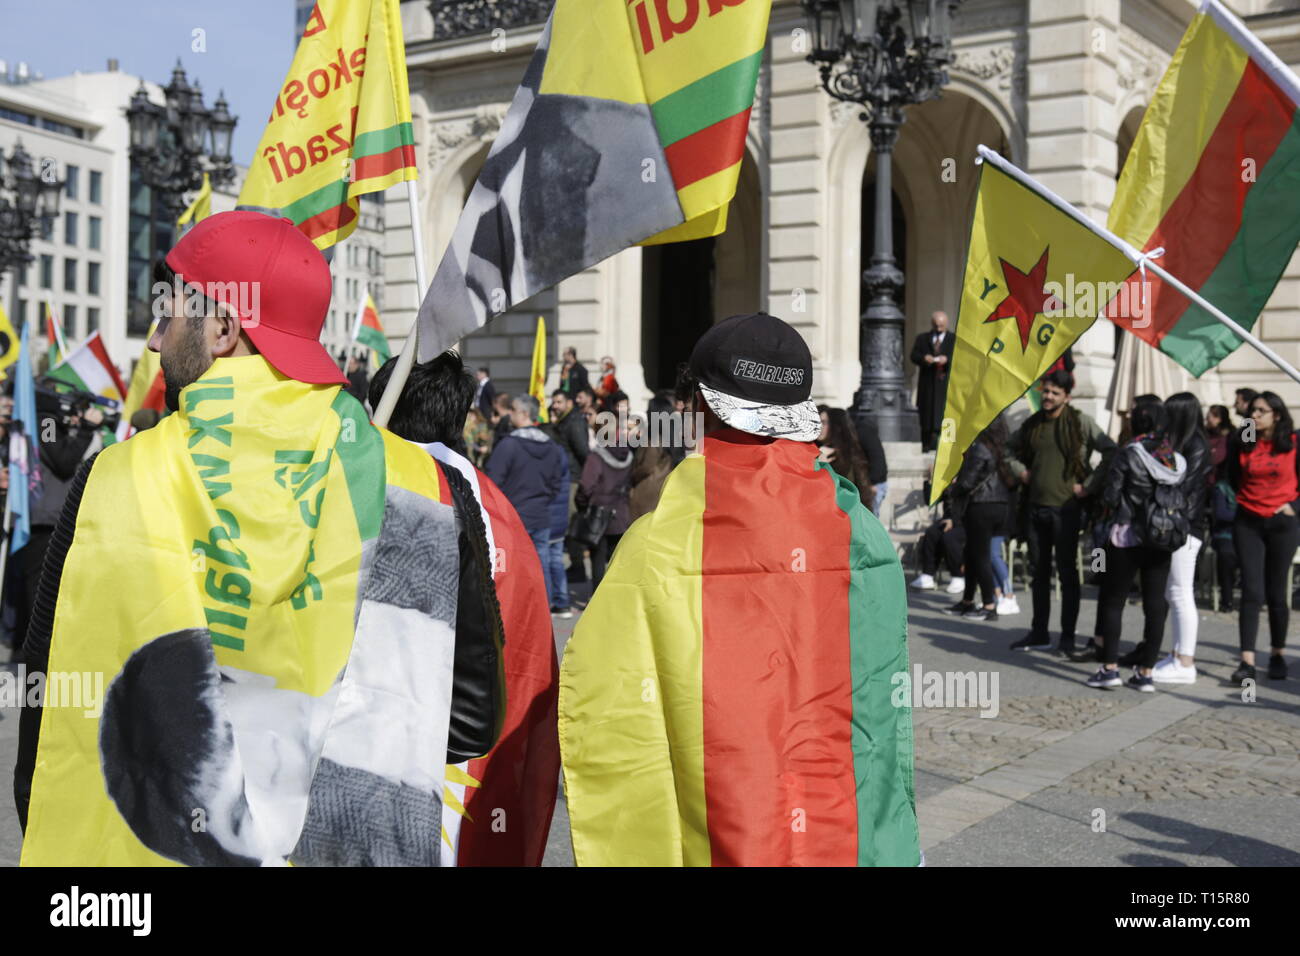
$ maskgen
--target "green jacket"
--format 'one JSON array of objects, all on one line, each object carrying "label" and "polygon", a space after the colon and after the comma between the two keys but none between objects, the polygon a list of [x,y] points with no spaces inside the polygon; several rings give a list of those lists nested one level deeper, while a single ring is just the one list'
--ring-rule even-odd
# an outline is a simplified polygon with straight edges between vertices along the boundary
[{"label": "green jacket", "polygon": [[[1015,475],[1029,470],[1028,496],[1030,504],[1058,507],[1074,499],[1073,486],[1077,483],[1082,484],[1088,496],[1096,495],[1117,446],[1087,414],[1068,406],[1057,419],[1051,421],[1041,409],[1029,417],[1016,432],[1009,446],[1010,459],[1008,463]],[[1072,413],[1078,416],[1081,435],[1073,463],[1067,462],[1066,448],[1066,417]],[[1091,463],[1094,452],[1101,454],[1101,461],[1094,470]]]}]

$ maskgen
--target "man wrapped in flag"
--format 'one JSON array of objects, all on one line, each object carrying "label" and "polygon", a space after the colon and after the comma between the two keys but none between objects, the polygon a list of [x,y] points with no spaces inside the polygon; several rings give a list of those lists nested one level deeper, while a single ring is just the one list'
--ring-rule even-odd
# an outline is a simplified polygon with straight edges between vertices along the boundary
[{"label": "man wrapped in flag", "polygon": [[[433,360],[415,365],[389,420],[393,432],[425,449],[446,469],[454,470],[468,481],[481,508],[492,561],[493,582],[500,605],[505,634],[506,714],[500,742],[488,755],[448,769],[443,818],[443,865],[474,866],[540,866],[543,857],[556,801],[560,757],[555,725],[558,671],[547,589],[537,551],[516,510],[498,486],[463,455],[462,428],[474,399],[476,383],[455,351],[449,351]],[[369,402],[375,407],[391,379],[395,360],[382,367],[370,384]]]},{"label": "man wrapped in flag", "polygon": [[808,347],[793,327],[762,313],[728,318],[703,335],[690,357],[695,412],[704,417],[703,445],[668,476],[657,508],[631,526],[566,649],[561,670],[560,739],[575,857],[578,865],[918,865],[920,857],[913,784],[912,725],[905,697],[895,706],[896,675],[908,674],[905,586],[901,566],[887,533],[861,501],[858,489],[818,459],[819,416],[811,395],[812,363]]},{"label": "man wrapped in flag", "polygon": [[691,3],[676,21],[660,4],[622,0],[558,0],[419,312],[419,357],[426,361],[513,305],[637,243],[678,241],[716,235],[725,230],[727,208],[737,185],[771,5],[767,0],[703,0]]},{"label": "man wrapped in flag", "polygon": [[[149,344],[160,352],[170,417],[131,440],[108,448],[78,470],[50,548],[27,644],[33,670],[106,675],[106,685],[89,691],[84,708],[23,709],[15,783],[26,865],[438,865],[445,763],[481,755],[495,743],[501,723],[501,629],[485,564],[476,600],[468,600],[457,534],[478,518],[430,457],[369,423],[359,403],[340,389],[344,377],[319,341],[331,294],[329,267],[314,245],[287,221],[250,212],[228,212],[201,221],[170,251],[160,271],[184,279]],[[261,287],[254,300],[239,291],[250,283]],[[185,311],[199,295],[202,313]]]}]

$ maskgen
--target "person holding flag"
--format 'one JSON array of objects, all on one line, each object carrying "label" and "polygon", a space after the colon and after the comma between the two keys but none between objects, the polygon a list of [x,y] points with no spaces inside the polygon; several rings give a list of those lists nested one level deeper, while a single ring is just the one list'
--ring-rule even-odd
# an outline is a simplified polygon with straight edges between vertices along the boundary
[{"label": "person holding flag", "polygon": [[[393,432],[424,449],[448,471],[465,477],[480,508],[492,558],[492,576],[505,633],[506,716],[500,743],[485,757],[463,763],[449,772],[443,819],[443,854],[445,866],[539,866],[544,853],[557,796],[556,781],[560,765],[556,718],[558,668],[544,573],[531,537],[509,499],[492,480],[465,457],[461,429],[473,402],[476,383],[457,353],[451,349],[431,361],[415,365],[389,422]],[[387,386],[397,362],[389,361],[371,381],[370,401],[374,407]]]},{"label": "person holding flag", "polygon": [[[319,340],[332,294],[329,267],[315,246],[287,220],[239,210],[208,217],[188,232],[164,260],[177,289],[149,344],[160,353],[170,415],[155,427],[96,456],[75,475],[47,557],[28,641],[32,669],[106,674],[108,691],[95,716],[71,708],[23,709],[15,780],[25,865],[437,865],[446,764],[483,755],[496,743],[503,717],[500,623],[493,600],[463,604],[457,536],[468,517],[456,509],[449,481],[429,456],[369,422],[361,406],[341,390],[343,375]],[[253,282],[261,289],[256,300],[238,291]]]},{"label": "person holding flag", "polygon": [[578,866],[917,865],[921,862],[915,807],[910,696],[890,677],[908,672],[905,584],[896,549],[853,485],[820,459],[814,443],[822,426],[812,395],[812,355],[799,333],[781,319],[761,313],[724,319],[701,337],[689,358],[693,411],[704,416],[703,444],[668,475],[657,508],[631,525],[565,650],[560,679],[560,740],[575,858]]}]

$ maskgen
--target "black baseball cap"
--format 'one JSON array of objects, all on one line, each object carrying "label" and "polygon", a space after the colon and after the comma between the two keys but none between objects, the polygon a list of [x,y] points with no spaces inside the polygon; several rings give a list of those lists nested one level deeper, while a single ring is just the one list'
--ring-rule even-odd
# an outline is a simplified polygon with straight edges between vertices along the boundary
[{"label": "black baseball cap", "polygon": [[711,410],[727,425],[751,434],[801,441],[814,441],[821,432],[821,420],[815,404],[810,400],[812,381],[812,357],[806,342],[792,326],[777,317],[762,313],[732,316],[714,325],[696,344],[688,366]]}]

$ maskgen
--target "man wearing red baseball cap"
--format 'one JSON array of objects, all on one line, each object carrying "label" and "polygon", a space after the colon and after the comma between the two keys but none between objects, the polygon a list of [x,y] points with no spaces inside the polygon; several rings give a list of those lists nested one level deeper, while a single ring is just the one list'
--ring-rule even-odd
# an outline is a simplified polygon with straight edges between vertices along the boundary
[{"label": "man wearing red baseball cap", "polygon": [[15,794],[25,826],[23,864],[438,865],[445,765],[487,753],[499,734],[504,712],[501,627],[479,508],[461,475],[440,469],[426,453],[372,425],[319,338],[331,296],[330,270],[318,249],[287,220],[238,210],[213,216],[193,227],[158,268],[160,320],[149,347],[159,352],[172,416],[85,463],[74,479],[48,553],[28,641],[33,669],[103,675],[106,686],[85,711],[54,706],[22,714]]}]

